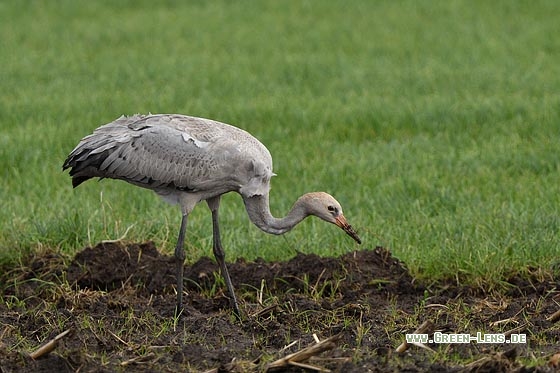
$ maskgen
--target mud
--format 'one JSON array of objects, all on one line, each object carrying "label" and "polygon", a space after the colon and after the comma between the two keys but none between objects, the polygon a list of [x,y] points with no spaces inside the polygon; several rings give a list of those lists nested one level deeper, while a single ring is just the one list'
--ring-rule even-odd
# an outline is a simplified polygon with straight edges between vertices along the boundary
[{"label": "mud", "polygon": [[[298,372],[313,368],[344,372],[495,371],[554,371],[560,350],[560,323],[550,317],[560,308],[560,279],[540,274],[509,278],[504,291],[487,293],[482,289],[465,287],[452,281],[426,285],[413,278],[404,264],[383,248],[350,252],[338,258],[324,258],[311,254],[298,254],[287,262],[239,261],[227,264],[245,316],[239,322],[228,308],[229,302],[217,265],[207,257],[185,267],[185,314],[175,319],[175,279],[173,258],[160,253],[152,243],[137,244],[105,243],[81,251],[72,259],[53,252],[44,252],[31,257],[16,268],[5,268],[0,276],[2,295],[0,306],[0,372],[70,371],[93,372],[133,371],[266,371],[271,362],[333,336],[338,339],[327,350],[304,360],[300,365],[285,365],[280,371]],[[406,336],[427,320],[432,321],[435,330],[444,333],[500,333],[525,335],[528,342],[516,344],[498,343],[428,343],[423,347],[411,345],[402,353],[395,352]],[[71,332],[61,339],[53,351],[34,360],[27,355],[66,329]]]}]

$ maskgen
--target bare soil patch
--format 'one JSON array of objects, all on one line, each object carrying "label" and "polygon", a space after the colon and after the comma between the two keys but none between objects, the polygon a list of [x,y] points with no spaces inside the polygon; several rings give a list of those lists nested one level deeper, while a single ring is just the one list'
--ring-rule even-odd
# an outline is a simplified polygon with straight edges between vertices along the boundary
[{"label": "bare soil patch", "polygon": [[[150,242],[142,244],[106,243],[82,250],[71,259],[52,252],[37,253],[16,268],[6,268],[0,275],[1,297],[0,310],[0,372],[47,372],[179,371],[252,372],[272,370],[274,360],[279,365],[276,371],[298,372],[319,369],[344,372],[499,371],[555,371],[559,362],[560,324],[551,316],[560,309],[560,279],[536,272],[526,278],[511,277],[506,291],[489,293],[450,282],[426,285],[412,278],[405,265],[383,248],[350,252],[338,258],[324,258],[311,254],[298,254],[287,262],[237,261],[228,265],[245,315],[243,322],[237,321],[228,307],[229,303],[217,264],[207,257],[185,267],[186,314],[174,319],[175,295],[175,277],[172,257],[160,253]],[[516,344],[458,343],[426,344],[426,348],[410,345],[403,354],[395,351],[409,333],[428,320],[433,324],[432,332],[478,334],[526,334],[527,343]],[[32,360],[28,354],[66,330],[70,333],[60,338],[51,352]],[[312,345],[320,351],[304,350]]]}]

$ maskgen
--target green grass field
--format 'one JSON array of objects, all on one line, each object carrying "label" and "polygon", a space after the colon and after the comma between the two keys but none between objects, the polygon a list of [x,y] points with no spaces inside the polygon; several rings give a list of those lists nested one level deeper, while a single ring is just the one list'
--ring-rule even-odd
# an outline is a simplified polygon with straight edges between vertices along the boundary
[{"label": "green grass field", "polygon": [[[154,240],[163,251],[172,252],[180,220],[179,210],[160,201],[155,194],[118,181],[90,181],[73,191],[69,176],[60,170],[65,157],[83,136],[124,113],[181,113],[224,121],[248,130],[267,145],[274,158],[276,174],[270,198],[274,215],[284,215],[298,196],[306,191],[325,190],[341,201],[348,219],[359,231],[365,247],[386,246],[418,276],[429,279],[452,278],[491,287],[512,273],[537,267],[546,272],[558,269],[560,248],[560,41],[559,4],[555,1],[516,2],[505,1],[365,1],[361,2],[323,1],[152,2],[148,1],[49,2],[25,1],[0,3],[0,204],[0,262],[12,262],[31,250],[53,248],[69,254],[100,241],[124,237],[128,241]],[[311,218],[283,237],[265,235],[249,222],[239,196],[231,193],[222,201],[222,234],[229,261],[237,257],[285,259],[300,251],[332,256],[357,248],[353,242],[335,227]],[[211,253],[211,219],[205,206],[198,207],[190,220],[187,235],[189,261]]]}]

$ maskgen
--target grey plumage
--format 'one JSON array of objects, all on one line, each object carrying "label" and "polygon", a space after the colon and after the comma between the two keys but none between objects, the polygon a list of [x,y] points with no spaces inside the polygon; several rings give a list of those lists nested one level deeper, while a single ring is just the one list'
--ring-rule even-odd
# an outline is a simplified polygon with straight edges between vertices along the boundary
[{"label": "grey plumage", "polygon": [[210,120],[179,115],[136,115],[131,117],[122,117],[95,130],[93,134],[86,136],[70,154],[63,166],[64,169],[71,167],[70,174],[73,178],[73,185],[77,186],[88,179],[94,177],[121,179],[139,186],[153,190],[167,197],[178,189],[203,194],[206,198],[235,190],[248,197],[258,194],[262,195],[268,192],[272,174],[272,159],[267,149],[247,132],[229,125]]},{"label": "grey plumage", "polygon": [[183,217],[175,253],[177,264],[177,312],[182,311],[182,292],[184,253],[183,247],[187,217],[197,203],[206,200],[212,212],[213,224],[213,250],[224,276],[235,312],[239,315],[239,309],[225,262],[219,234],[218,215],[220,195],[232,191],[238,192],[243,198],[249,217],[254,224],[268,233],[279,234],[286,232],[307,216],[314,215],[326,221],[336,224],[359,243],[359,237],[343,216],[340,204],[331,196],[324,192],[307,193],[298,199],[286,217],[279,219],[271,215],[268,202],[270,183],[273,173],[272,158],[266,147],[246,131],[230,125],[211,120],[175,114],[137,115],[129,117],[123,116],[112,122],[98,128],[91,134],[83,138],[66,159],[62,169],[69,169],[74,187],[93,177],[119,179],[141,187],[153,190],[168,202],[180,204]]}]

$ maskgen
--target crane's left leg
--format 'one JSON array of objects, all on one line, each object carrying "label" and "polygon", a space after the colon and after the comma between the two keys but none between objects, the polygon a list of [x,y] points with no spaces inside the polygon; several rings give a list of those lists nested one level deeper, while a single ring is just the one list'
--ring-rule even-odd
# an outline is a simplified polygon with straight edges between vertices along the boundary
[{"label": "crane's left leg", "polygon": [[212,213],[213,231],[213,251],[216,259],[219,265],[229,293],[231,305],[236,316],[241,320],[241,315],[238,303],[235,294],[233,286],[225,261],[225,254],[221,244],[218,216],[218,212],[220,201],[220,196],[207,200],[208,205]]},{"label": "crane's left leg", "polygon": [[184,269],[185,251],[184,246],[186,225],[187,225],[188,214],[184,213],[182,216],[181,224],[178,238],[174,254],[175,254],[176,268],[177,290],[177,303],[175,313],[176,316],[179,316],[183,311],[183,275]]}]

